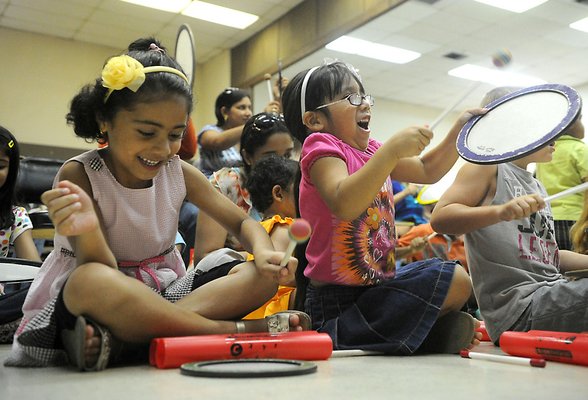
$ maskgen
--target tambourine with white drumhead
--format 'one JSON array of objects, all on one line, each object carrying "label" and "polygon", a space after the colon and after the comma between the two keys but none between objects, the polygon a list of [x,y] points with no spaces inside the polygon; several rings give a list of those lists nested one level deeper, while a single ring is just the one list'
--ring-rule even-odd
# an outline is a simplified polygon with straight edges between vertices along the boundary
[{"label": "tambourine with white drumhead", "polygon": [[175,50],[175,58],[182,68],[189,81],[191,87],[193,88],[196,68],[196,59],[194,38],[190,27],[186,24],[182,24],[179,29],[177,36]]},{"label": "tambourine with white drumhead", "polygon": [[530,154],[559,137],[575,120],[579,116],[582,105],[581,97],[573,88],[559,84],[545,84],[526,88],[513,92],[490,103],[486,107],[489,111],[483,115],[475,116],[466,123],[460,132],[457,139],[457,149],[460,156],[467,161],[479,164],[495,164],[514,160]]}]

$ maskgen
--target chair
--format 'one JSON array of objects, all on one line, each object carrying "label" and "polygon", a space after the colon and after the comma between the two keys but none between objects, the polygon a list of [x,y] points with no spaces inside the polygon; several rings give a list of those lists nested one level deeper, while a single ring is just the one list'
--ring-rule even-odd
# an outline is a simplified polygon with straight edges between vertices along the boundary
[{"label": "chair", "polygon": [[16,192],[19,200],[25,204],[33,225],[33,239],[40,240],[52,241],[54,236],[54,228],[44,205],[42,205],[41,196],[44,192],[52,188],[54,179],[60,167],[63,165],[64,161],[56,159],[35,157],[23,157],[20,161],[20,167],[16,185]]}]

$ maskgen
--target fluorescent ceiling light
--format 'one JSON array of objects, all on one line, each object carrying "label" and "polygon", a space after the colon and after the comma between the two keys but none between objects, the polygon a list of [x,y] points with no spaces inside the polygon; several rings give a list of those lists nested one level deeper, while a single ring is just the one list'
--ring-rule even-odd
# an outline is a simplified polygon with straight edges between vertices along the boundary
[{"label": "fluorescent ceiling light", "polygon": [[404,64],[414,60],[420,57],[420,53],[391,46],[376,43],[354,38],[347,36],[341,36],[341,37],[333,41],[326,45],[326,48],[332,50],[366,57],[399,64]]},{"label": "fluorescent ceiling light", "polygon": [[449,75],[474,81],[478,81],[488,83],[497,86],[532,86],[547,83],[544,80],[531,76],[504,71],[491,68],[482,67],[470,64],[466,64],[448,71]]},{"label": "fluorescent ceiling light", "polygon": [[187,16],[210,22],[240,29],[244,29],[252,24],[260,18],[258,16],[228,8],[215,5],[201,1],[183,0],[121,0],[121,1],[164,11],[175,13],[180,13]]},{"label": "fluorescent ceiling light", "polygon": [[569,23],[569,27],[570,27],[577,30],[585,32],[588,32],[588,18],[584,18],[582,19],[577,21],[570,24]]},{"label": "fluorescent ceiling light", "polygon": [[121,0],[124,2],[130,3],[142,6],[161,10],[174,13],[178,13],[182,10],[189,4],[191,0],[167,0],[163,1],[159,0]]},{"label": "fluorescent ceiling light", "polygon": [[538,6],[546,2],[548,0],[475,0],[475,1],[499,8],[518,13],[521,13]]},{"label": "fluorescent ceiling light", "polygon": [[211,4],[200,1],[193,1],[190,5],[183,10],[181,14],[191,17],[215,23],[240,29],[244,29],[252,24],[260,18],[255,15],[239,11],[232,9]]}]

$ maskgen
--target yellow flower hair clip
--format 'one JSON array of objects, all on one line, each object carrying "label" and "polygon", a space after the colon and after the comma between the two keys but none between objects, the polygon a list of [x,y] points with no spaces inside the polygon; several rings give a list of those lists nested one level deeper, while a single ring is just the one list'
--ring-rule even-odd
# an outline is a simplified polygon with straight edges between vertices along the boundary
[{"label": "yellow flower hair clip", "polygon": [[188,83],[188,79],[185,74],[175,68],[164,66],[155,66],[145,67],[138,61],[127,55],[123,55],[110,58],[104,67],[102,73],[102,86],[108,89],[104,102],[106,102],[113,91],[127,88],[134,92],[138,90],[144,82],[146,73],[157,72],[165,72],[172,73],[179,76]]}]

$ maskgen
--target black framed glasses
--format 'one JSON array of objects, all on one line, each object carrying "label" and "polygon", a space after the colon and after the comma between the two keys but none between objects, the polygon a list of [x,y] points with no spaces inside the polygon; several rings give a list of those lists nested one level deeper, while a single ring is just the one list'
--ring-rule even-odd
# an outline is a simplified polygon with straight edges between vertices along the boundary
[{"label": "black framed glasses", "polygon": [[284,118],[282,114],[273,113],[271,114],[261,114],[255,117],[252,124],[252,129],[260,132],[272,128],[277,122],[285,123]]},{"label": "black framed glasses", "polygon": [[359,93],[352,93],[347,95],[343,98],[339,100],[322,105],[316,108],[315,111],[338,103],[347,100],[351,105],[356,106],[360,106],[364,100],[372,107],[374,106],[374,100],[373,96],[367,94],[363,95]]}]

